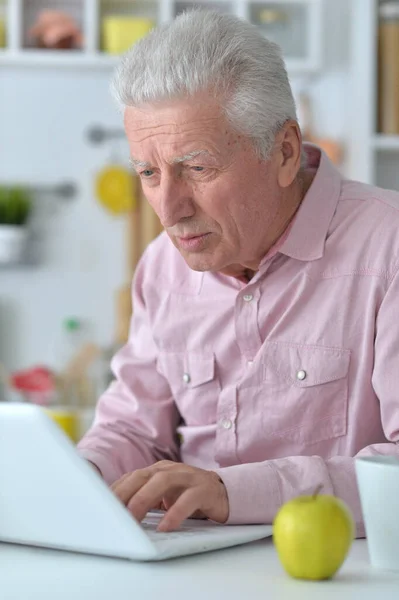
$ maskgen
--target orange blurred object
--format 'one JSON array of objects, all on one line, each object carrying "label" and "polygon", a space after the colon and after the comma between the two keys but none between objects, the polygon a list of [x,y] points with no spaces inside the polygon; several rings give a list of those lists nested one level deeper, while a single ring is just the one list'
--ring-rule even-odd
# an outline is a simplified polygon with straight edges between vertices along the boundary
[{"label": "orange blurred object", "polygon": [[61,11],[49,10],[40,13],[36,22],[29,31],[29,36],[34,39],[38,47],[53,49],[67,49],[80,48],[83,44],[83,36],[75,20],[69,15]]}]

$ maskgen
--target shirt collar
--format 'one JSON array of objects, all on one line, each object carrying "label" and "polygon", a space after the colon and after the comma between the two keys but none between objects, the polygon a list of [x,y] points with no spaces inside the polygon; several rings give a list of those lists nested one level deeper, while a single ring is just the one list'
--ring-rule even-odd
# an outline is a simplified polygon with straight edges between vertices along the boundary
[{"label": "shirt collar", "polygon": [[317,170],[311,185],[303,199],[287,235],[278,248],[279,252],[298,260],[307,261],[319,259],[323,256],[326,239],[330,223],[334,214],[340,197],[342,178],[338,171],[323,151],[315,145],[306,143],[303,147],[307,156],[307,169]]}]

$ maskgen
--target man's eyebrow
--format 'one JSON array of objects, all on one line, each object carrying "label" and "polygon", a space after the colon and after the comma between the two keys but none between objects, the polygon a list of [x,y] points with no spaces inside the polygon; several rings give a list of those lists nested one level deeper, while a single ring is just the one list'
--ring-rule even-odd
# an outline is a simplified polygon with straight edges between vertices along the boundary
[{"label": "man's eyebrow", "polygon": [[[196,157],[200,155],[204,155],[204,156],[212,158],[212,155],[206,150],[195,150],[183,156],[175,157],[171,160],[171,164],[176,164],[187,161],[191,160]],[[132,167],[136,170],[138,168],[147,169],[151,168],[151,163],[145,161],[141,161],[130,157],[129,162]]]},{"label": "man's eyebrow", "polygon": [[193,150],[193,151],[187,154],[180,157],[174,157],[171,162],[174,164],[186,161],[188,161],[200,155],[204,155],[210,157],[211,157],[211,154],[206,150]]},{"label": "man's eyebrow", "polygon": [[150,167],[151,166],[149,162],[136,160],[132,157],[130,157],[129,162],[131,166],[135,169],[140,168],[146,169]]}]

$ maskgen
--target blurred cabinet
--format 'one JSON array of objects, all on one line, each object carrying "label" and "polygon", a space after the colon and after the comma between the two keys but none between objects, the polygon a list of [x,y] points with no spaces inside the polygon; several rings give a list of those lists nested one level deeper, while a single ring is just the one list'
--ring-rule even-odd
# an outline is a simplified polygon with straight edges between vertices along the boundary
[{"label": "blurred cabinet", "polygon": [[[235,14],[253,23],[270,39],[281,45],[290,75],[312,73],[320,69],[322,53],[322,0],[163,0],[0,0],[0,64],[17,64],[73,66],[112,66],[118,62],[118,42],[123,49],[123,39],[128,40],[131,33],[136,39],[155,24],[168,22],[181,12],[197,5]],[[47,10],[62,11],[72,18],[82,33],[82,44],[70,49],[43,49],[29,34],[42,13]],[[2,48],[1,18],[4,23],[4,43]]]},{"label": "blurred cabinet", "polygon": [[[351,83],[347,99],[351,104],[351,117],[349,127],[349,170],[353,178],[383,187],[399,190],[399,55],[399,0],[353,0],[352,28],[351,37],[352,66]],[[389,130],[393,133],[382,133]]]}]

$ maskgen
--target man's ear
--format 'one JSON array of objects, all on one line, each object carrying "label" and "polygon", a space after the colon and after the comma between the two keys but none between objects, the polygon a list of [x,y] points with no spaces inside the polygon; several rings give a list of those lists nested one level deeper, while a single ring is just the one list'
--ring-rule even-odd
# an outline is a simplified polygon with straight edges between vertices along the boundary
[{"label": "man's ear", "polygon": [[285,123],[283,127],[278,133],[276,137],[277,155],[277,176],[278,184],[283,188],[289,187],[295,179],[300,168],[301,162],[302,138],[300,129],[298,124],[295,120],[290,120]]}]

